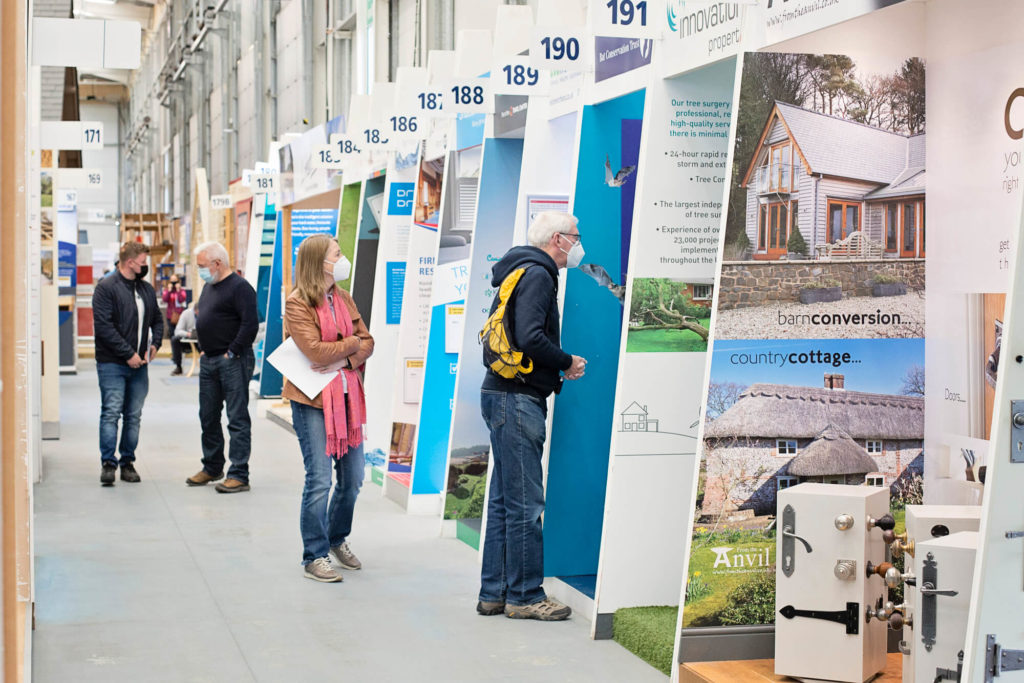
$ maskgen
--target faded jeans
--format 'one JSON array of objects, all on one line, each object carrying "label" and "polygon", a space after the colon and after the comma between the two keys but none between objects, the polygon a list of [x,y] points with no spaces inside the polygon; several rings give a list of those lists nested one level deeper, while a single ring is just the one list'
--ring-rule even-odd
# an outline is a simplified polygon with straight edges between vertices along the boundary
[{"label": "faded jeans", "polygon": [[[96,366],[101,395],[101,412],[99,434],[101,462],[119,464],[115,451],[120,450],[120,465],[134,462],[136,448],[138,444],[142,410],[149,386],[147,364],[135,369],[120,363],[97,362]],[[121,438],[118,446],[118,426],[121,418]]]},{"label": "faded jeans", "polygon": [[522,606],[543,600],[546,596],[542,588],[544,569],[542,523],[544,500],[542,456],[546,433],[547,404],[545,400],[521,393],[481,390],[481,412],[490,432],[493,467],[490,484],[486,531],[482,559],[480,600]]},{"label": "faded jeans", "polygon": [[[306,565],[319,558],[327,557],[329,549],[345,542],[351,533],[356,500],[365,476],[365,459],[362,445],[349,449],[343,457],[336,458],[326,455],[326,431],[323,410],[292,400],[292,424],[298,438],[305,468],[305,479],[300,512],[300,531],[303,543],[302,565]],[[331,496],[332,470],[335,474],[335,486]]]}]

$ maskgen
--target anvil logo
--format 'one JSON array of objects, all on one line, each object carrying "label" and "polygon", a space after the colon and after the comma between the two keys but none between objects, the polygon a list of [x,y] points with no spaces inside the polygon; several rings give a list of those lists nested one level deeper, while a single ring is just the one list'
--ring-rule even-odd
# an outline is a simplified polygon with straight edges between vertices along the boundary
[{"label": "anvil logo", "polygon": [[735,552],[735,547],[715,547],[710,549],[717,554],[711,570],[721,567],[731,569],[749,567],[762,567],[766,568],[771,566],[771,546],[752,553],[746,552]]}]

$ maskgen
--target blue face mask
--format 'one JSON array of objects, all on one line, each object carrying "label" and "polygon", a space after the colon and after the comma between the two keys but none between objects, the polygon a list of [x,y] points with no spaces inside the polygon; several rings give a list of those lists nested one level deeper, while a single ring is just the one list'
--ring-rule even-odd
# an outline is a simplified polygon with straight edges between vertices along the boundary
[{"label": "blue face mask", "polygon": [[213,282],[215,278],[208,267],[199,267],[198,270],[198,275],[205,283],[209,284]]}]

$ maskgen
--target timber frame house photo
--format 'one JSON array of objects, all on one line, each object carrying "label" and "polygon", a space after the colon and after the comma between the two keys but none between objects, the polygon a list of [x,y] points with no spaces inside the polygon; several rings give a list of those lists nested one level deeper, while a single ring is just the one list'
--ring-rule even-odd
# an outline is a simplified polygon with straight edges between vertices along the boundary
[{"label": "timber frame house photo", "polygon": [[[886,259],[920,259],[925,257],[925,133],[907,135],[775,101],[738,188],[746,191],[745,231],[752,247],[752,260],[855,258]],[[807,254],[788,254],[789,238],[797,228],[805,241]]]}]

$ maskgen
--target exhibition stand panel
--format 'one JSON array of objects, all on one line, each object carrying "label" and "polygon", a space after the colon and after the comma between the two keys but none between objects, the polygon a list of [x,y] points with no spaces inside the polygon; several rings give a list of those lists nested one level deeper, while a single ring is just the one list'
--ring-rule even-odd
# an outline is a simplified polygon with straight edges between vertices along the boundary
[{"label": "exhibition stand panel", "polygon": [[[581,112],[576,179],[571,209],[577,217],[586,252],[586,267],[567,272],[562,329],[562,348],[589,361],[586,376],[577,383],[566,382],[553,407],[544,531],[545,576],[582,577],[574,581],[585,595],[593,596],[601,533],[614,398],[623,307],[622,294],[624,265],[627,261],[632,228],[635,175],[627,171],[637,165],[645,95],[642,90],[599,105],[586,105]],[[610,185],[606,173],[606,166],[614,166]]]}]

